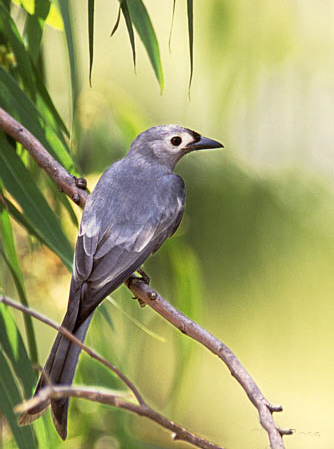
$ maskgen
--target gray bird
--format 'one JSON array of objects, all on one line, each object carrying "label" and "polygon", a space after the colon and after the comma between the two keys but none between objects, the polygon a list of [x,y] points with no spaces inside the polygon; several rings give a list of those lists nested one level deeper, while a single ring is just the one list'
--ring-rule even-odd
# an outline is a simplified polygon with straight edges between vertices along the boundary
[{"label": "gray bird", "polygon": [[[204,137],[189,129],[176,125],[155,126],[140,134],[133,142],[127,155],[110,166],[103,174],[88,199],[83,213],[75,251],[73,276],[71,281],[68,306],[62,325],[83,342],[85,337],[94,311],[103,299],[117,288],[132,274],[137,271],[146,259],[159,248],[166,239],[174,234],[180,223],[183,214],[185,201],[185,186],[181,177],[173,173],[176,164],[186,154],[195,150],[224,147],[221,143]],[[58,333],[44,368],[46,376],[41,376],[36,388],[35,396],[43,386],[50,382],[54,384],[71,385],[73,380],[81,349]],[[67,435],[67,421],[69,398],[51,399],[52,416],[55,426],[61,438],[65,439]],[[48,407],[49,400],[20,416],[19,423],[25,425],[38,418]]]}]

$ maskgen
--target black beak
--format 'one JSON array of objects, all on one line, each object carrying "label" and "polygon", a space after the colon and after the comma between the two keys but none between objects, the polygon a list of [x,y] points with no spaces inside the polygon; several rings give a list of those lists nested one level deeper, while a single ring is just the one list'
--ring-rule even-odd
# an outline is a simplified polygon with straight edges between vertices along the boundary
[{"label": "black beak", "polygon": [[224,148],[224,145],[217,141],[204,137],[201,136],[199,140],[190,143],[185,147],[189,150],[214,149],[212,148]]}]

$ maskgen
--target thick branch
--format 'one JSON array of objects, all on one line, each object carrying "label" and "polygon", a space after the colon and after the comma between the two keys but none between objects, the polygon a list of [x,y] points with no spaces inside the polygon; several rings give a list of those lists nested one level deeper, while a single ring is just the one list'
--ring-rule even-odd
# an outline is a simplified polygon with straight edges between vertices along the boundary
[{"label": "thick branch", "polygon": [[[166,301],[154,290],[142,282],[138,281],[135,277],[131,277],[131,282],[127,282],[128,287],[138,299],[145,302],[174,326],[206,347],[220,358],[227,366],[231,373],[235,377],[247,394],[253,404],[257,408],[261,424],[268,434],[272,449],[284,449],[282,435],[291,433],[293,431],[277,429],[271,413],[282,411],[282,407],[271,405],[263,395],[253,379],[231,350],[223,343],[199,325],[185,316]],[[34,136],[8,114],[0,108],[0,128],[9,134],[26,148],[37,162],[55,181],[62,190],[83,207],[87,198],[87,194],[74,186],[75,182],[62,166],[54,160]],[[73,197],[76,193],[80,197]]]},{"label": "thick branch", "polygon": [[58,186],[65,193],[78,205],[83,208],[85,205],[88,195],[88,193],[77,186],[76,178],[69,174],[61,164],[54,159],[36,137],[12,117],[4,110],[0,107],[0,128],[23,146],[31,155],[40,167],[48,173]]},{"label": "thick branch", "polygon": [[39,313],[20,304],[2,295],[0,302],[21,311],[54,328],[68,339],[78,346],[90,356],[104,365],[121,379],[128,387],[132,392],[137,400],[138,404],[124,400],[121,394],[117,395],[106,390],[72,387],[48,385],[39,391],[39,393],[32,398],[17,406],[14,410],[18,413],[23,413],[51,398],[69,397],[67,396],[82,398],[97,402],[114,406],[137,414],[141,416],[149,418],[168,430],[173,431],[173,440],[181,440],[203,449],[225,449],[222,447],[214,444],[193,433],[181,426],[170,420],[147,405],[138,391],[127,377],[113,365],[105,359],[100,356],[93,350],[85,345],[65,328],[58,325],[48,318]]}]

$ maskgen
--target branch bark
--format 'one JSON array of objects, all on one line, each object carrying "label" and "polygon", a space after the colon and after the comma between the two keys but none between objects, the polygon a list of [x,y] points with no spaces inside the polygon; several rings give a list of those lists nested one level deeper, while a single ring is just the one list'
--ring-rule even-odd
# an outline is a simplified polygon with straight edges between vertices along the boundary
[{"label": "branch bark", "polygon": [[[272,413],[282,411],[282,407],[273,405],[265,398],[253,379],[238,359],[226,345],[198,324],[187,317],[162,298],[159,293],[132,275],[126,283],[131,292],[140,300],[147,304],[179,330],[199,342],[222,360],[247,394],[253,405],[257,408],[261,425],[268,434],[271,449],[284,449],[282,435],[292,434],[291,429],[285,430],[276,426]],[[85,204],[88,194],[77,187],[74,179],[47,151],[33,135],[5,111],[0,108],[0,128],[24,146],[39,165],[43,169],[50,175],[61,189],[73,200],[83,208]]]},{"label": "branch bark", "polygon": [[55,386],[46,386],[35,397],[15,408],[15,412],[24,412],[50,398],[75,397],[84,399],[109,405],[132,412],[140,416],[145,417],[155,422],[164,428],[171,431],[173,440],[177,440],[184,441],[196,447],[204,449],[225,449],[214,444],[198,436],[172,421],[145,404],[135,404],[125,400],[119,396],[104,390],[77,387]]},{"label": "branch bark", "polygon": [[101,363],[118,376],[127,386],[139,404],[124,400],[121,394],[117,395],[113,392],[104,389],[72,387],[47,385],[37,395],[15,407],[15,412],[19,413],[23,413],[51,398],[69,397],[76,397],[117,407],[147,418],[157,423],[164,428],[173,432],[172,436],[173,440],[182,440],[196,447],[204,449],[225,449],[204,439],[164,416],[148,406],[132,382],[117,368],[93,350],[84,344],[65,328],[58,325],[47,317],[8,298],[2,295],[0,302],[5,304],[33,317],[34,318],[55,329],[71,341],[78,346],[90,356]]}]

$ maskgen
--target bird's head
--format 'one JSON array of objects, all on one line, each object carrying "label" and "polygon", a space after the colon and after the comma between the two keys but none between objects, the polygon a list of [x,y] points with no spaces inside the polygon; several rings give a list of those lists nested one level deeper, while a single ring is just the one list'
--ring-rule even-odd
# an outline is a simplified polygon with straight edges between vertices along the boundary
[{"label": "bird's head", "polygon": [[130,156],[138,155],[153,162],[157,162],[173,170],[177,162],[186,154],[190,152],[203,149],[221,148],[224,146],[217,141],[204,137],[192,130],[176,125],[164,125],[150,128],[138,135],[131,145],[129,153]]}]

